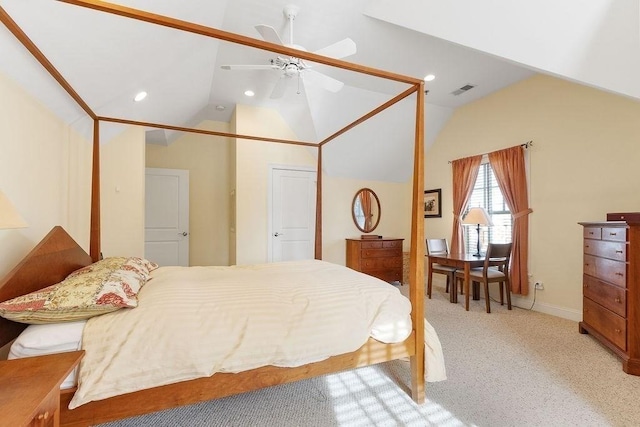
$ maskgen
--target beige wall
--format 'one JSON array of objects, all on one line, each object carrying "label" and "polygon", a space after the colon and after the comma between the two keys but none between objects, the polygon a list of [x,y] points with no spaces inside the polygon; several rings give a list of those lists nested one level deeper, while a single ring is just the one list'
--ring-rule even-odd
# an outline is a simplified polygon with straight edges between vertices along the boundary
[{"label": "beige wall", "polygon": [[0,127],[2,134],[0,141],[0,188],[12,202],[28,224],[28,228],[11,230],[0,230],[0,278],[4,275],[50,231],[53,226],[61,225],[88,251],[89,234],[91,145],[6,76],[0,74]]},{"label": "beige wall", "polygon": [[[236,140],[236,183],[235,190],[236,212],[236,264],[262,263],[267,261],[267,235],[268,223],[267,200],[268,176],[269,165],[281,165],[311,167],[315,169],[317,161],[309,148],[285,144],[246,140]],[[275,110],[238,105],[235,112],[235,126],[237,134],[265,136],[286,139],[296,139],[295,135]]]},{"label": "beige wall", "polygon": [[[543,281],[545,289],[537,293],[535,309],[577,320],[581,319],[582,299],[582,231],[578,221],[605,220],[607,212],[640,211],[640,194],[638,190],[640,153],[640,103],[621,97],[547,76],[539,75],[518,83],[457,110],[442,131],[433,146],[426,154],[426,188],[442,188],[443,202],[443,219],[425,219],[426,237],[451,237],[452,208],[450,160],[500,149],[533,140],[534,146],[528,150],[530,165],[530,199],[533,212],[530,216],[530,272],[534,280]],[[528,307],[531,303],[531,296],[518,304]]]},{"label": "beige wall", "polygon": [[[146,144],[146,166],[156,168],[168,168],[189,170],[189,193],[190,265],[229,265],[229,162],[231,139],[190,133],[186,134],[167,146]],[[229,132],[229,123],[205,121],[198,128],[222,132]]]},{"label": "beige wall", "polygon": [[132,126],[125,128],[122,133],[100,146],[101,220],[101,248],[104,256],[144,256],[144,219],[145,191],[144,186],[145,179],[144,170],[145,154],[144,150],[145,128]]},{"label": "beige wall", "polygon": [[[56,224],[63,225],[88,251],[90,207],[91,144],[83,139],[13,83],[5,79],[0,79],[1,88],[7,102],[0,103],[2,127],[6,137],[0,141],[3,155],[0,159],[0,187],[11,199],[30,225],[28,229],[0,231],[0,272],[6,272]],[[216,166],[204,161],[206,172],[213,172],[224,182],[225,176],[218,176],[226,166],[228,173],[226,183],[212,190],[205,190],[204,185],[192,199],[206,199],[210,206],[215,204],[214,217],[219,213],[229,218],[209,222],[221,237],[216,239],[215,256],[225,253],[232,264],[238,247],[238,263],[263,262],[267,257],[267,174],[269,165],[297,165],[309,168],[316,168],[316,159],[312,149],[264,142],[240,141],[228,144],[227,151],[206,154],[208,137],[191,137],[176,142],[175,150],[187,142],[200,160],[209,155]],[[144,255],[144,164],[147,155],[151,167],[189,168],[161,163],[169,157],[188,163],[194,159],[184,159],[167,147],[151,147],[145,154],[144,129],[136,127],[124,128],[120,135],[101,144],[101,189],[102,253],[106,255]],[[377,192],[382,204],[382,219],[376,233],[396,237],[408,237],[409,221],[402,212],[408,213],[410,208],[409,185],[359,181],[324,176],[324,259],[344,264],[344,239],[362,234],[353,225],[350,211],[353,196],[359,188],[368,187]],[[208,129],[295,139],[295,135],[274,111],[240,106],[231,123],[205,123]],[[235,223],[232,218],[232,190],[236,190],[238,214]],[[201,207],[190,210],[200,216],[194,220],[203,224],[208,213]],[[198,264],[225,264],[224,260],[195,259]],[[239,233],[229,232],[233,224]],[[192,170],[191,181],[193,187],[194,175]]]},{"label": "beige wall", "polygon": [[365,181],[350,179],[329,177],[323,174],[323,259],[338,264],[344,265],[346,260],[346,238],[357,238],[363,234],[356,226],[353,221],[351,212],[353,199],[357,191],[362,188],[369,188],[374,191],[380,200],[381,210],[380,224],[371,234],[377,234],[385,237],[404,238],[404,250],[408,252],[410,245],[411,182],[405,183],[394,183],[374,181]]},{"label": "beige wall", "polygon": [[[237,260],[236,259],[236,190],[236,148],[237,146],[235,138],[230,143],[228,160],[229,174],[229,185],[228,189],[229,199],[229,248],[228,246],[229,262],[230,265],[235,265]],[[236,114],[235,108],[229,124],[231,133],[237,134],[236,127]]]},{"label": "beige wall", "polygon": [[[269,165],[285,165],[316,169],[317,161],[313,149],[282,144],[238,140],[235,149],[236,211],[237,264],[267,262],[268,225],[267,193]],[[360,188],[367,187],[375,191],[381,201],[382,213],[380,224],[374,233],[390,237],[402,237],[408,239],[410,234],[411,183],[404,184],[366,181],[329,177],[323,173],[323,259],[340,264],[345,264],[345,238],[358,236],[362,233],[356,228],[351,215],[351,206],[354,195]],[[234,124],[237,134],[258,135],[289,139],[296,139],[295,135],[274,110],[237,105]],[[411,242],[405,240],[405,251]]]}]

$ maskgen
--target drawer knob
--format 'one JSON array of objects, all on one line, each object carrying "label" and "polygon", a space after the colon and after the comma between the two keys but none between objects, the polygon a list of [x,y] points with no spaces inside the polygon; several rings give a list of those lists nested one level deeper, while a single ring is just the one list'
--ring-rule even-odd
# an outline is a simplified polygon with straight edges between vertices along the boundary
[{"label": "drawer knob", "polygon": [[587,244],[587,245],[584,246],[587,248],[591,247]]},{"label": "drawer knob", "polygon": [[619,272],[616,272],[615,275],[620,276],[624,276],[624,274]]},{"label": "drawer knob", "polygon": [[616,328],[615,331],[616,333],[620,333],[622,331],[620,329]]},{"label": "drawer knob", "polygon": [[610,234],[611,236],[615,236],[618,234],[616,233],[611,232]]},{"label": "drawer knob", "polygon": [[616,250],[615,253],[621,254],[624,252],[621,250]]},{"label": "drawer knob", "polygon": [[595,233],[591,231],[590,230],[589,234],[592,235]]},{"label": "drawer knob", "polygon": [[617,303],[620,303],[621,301],[622,300],[618,297],[616,297],[614,301]]},{"label": "drawer knob", "polygon": [[589,285],[585,283],[583,286],[585,287],[583,288],[588,288],[589,286]]}]

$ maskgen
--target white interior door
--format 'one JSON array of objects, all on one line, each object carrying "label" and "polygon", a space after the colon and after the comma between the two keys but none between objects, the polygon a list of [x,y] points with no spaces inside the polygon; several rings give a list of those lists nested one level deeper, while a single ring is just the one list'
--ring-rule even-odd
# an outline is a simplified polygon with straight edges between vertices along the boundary
[{"label": "white interior door", "polygon": [[145,257],[163,266],[171,265],[182,266],[189,266],[189,170],[146,168],[145,195]]},{"label": "white interior door", "polygon": [[272,167],[269,196],[270,215],[269,226],[269,261],[282,261],[308,259],[314,259],[315,237],[316,176],[316,171]]}]

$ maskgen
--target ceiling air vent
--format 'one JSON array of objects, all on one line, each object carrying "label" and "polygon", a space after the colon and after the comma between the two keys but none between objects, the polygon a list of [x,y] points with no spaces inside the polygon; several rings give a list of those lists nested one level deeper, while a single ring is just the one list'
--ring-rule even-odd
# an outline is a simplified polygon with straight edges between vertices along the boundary
[{"label": "ceiling air vent", "polygon": [[476,86],[469,84],[467,84],[452,92],[450,93],[456,96],[461,94],[475,87]]}]

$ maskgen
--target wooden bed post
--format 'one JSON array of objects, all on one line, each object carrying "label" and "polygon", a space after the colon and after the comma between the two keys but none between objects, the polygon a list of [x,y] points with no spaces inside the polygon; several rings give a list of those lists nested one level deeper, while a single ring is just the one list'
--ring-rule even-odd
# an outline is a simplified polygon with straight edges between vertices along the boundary
[{"label": "wooden bed post", "polygon": [[101,246],[100,236],[100,167],[99,120],[94,119],[93,143],[92,150],[92,174],[91,197],[90,237],[90,255],[94,263],[100,259]]},{"label": "wooden bed post", "polygon": [[322,259],[322,146],[318,145],[317,174],[316,204],[316,216],[315,239],[315,259],[320,260]]},{"label": "wooden bed post", "polygon": [[417,89],[414,164],[411,236],[409,284],[410,299],[412,303],[412,311],[411,315],[414,328],[416,348],[414,356],[410,358],[412,383],[412,398],[418,405],[425,402],[425,390],[424,317],[424,256],[425,250],[423,210],[422,206],[424,186],[424,82],[420,82]]}]

